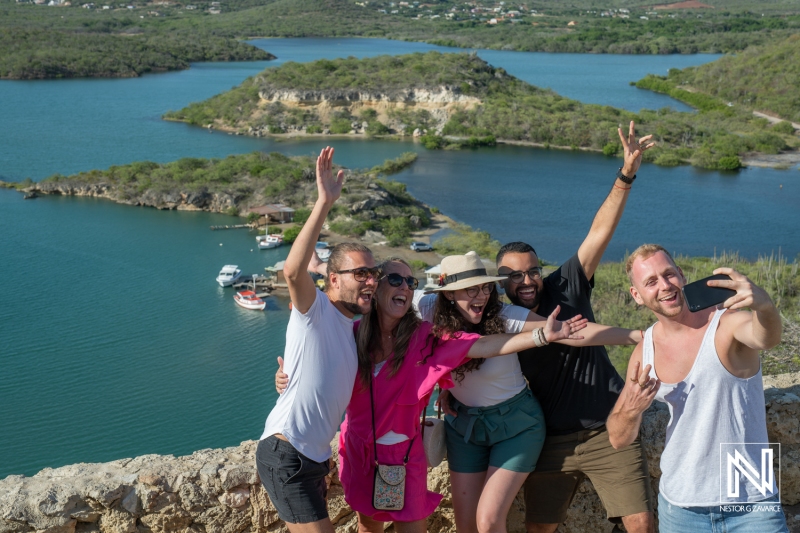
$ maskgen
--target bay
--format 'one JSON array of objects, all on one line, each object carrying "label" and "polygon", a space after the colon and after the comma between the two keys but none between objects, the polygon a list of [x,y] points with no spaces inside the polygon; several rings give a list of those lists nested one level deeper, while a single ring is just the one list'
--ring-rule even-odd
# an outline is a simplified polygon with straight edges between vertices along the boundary
[{"label": "bay", "polygon": [[[149,453],[186,454],[201,448],[229,446],[258,436],[276,397],[272,383],[276,357],[283,352],[288,300],[272,297],[265,313],[248,312],[233,305],[231,289],[220,289],[213,280],[222,264],[235,263],[251,274],[286,257],[287,248],[259,252],[247,230],[211,232],[209,226],[234,221],[225,215],[162,211],[118,205],[98,199],[49,197],[24,202],[16,191],[0,190],[0,406],[0,477],[83,461],[105,461]],[[420,153],[417,163],[397,176],[414,195],[458,220],[491,232],[500,241],[527,239],[547,261],[562,261],[577,249],[611,184],[619,160],[598,155],[511,146],[455,152],[429,152],[410,141],[256,139],[215,133],[159,119],[162,113],[226,90],[264,68],[289,61],[444,49],[422,44],[368,39],[274,39],[255,42],[280,57],[276,62],[196,64],[190,70],[121,80],[0,81],[0,104],[6,127],[0,130],[0,177],[11,180],[34,179],[143,160],[166,162],[183,157],[219,157],[256,150],[312,155],[329,143],[336,148],[336,161],[350,167],[366,168],[410,150]],[[796,172],[754,168],[731,174],[643,165],[620,227],[605,256],[614,260],[645,241],[657,241],[680,253],[708,255],[725,248],[752,257],[780,250],[791,258],[800,252],[800,196]],[[717,56],[597,56],[478,51],[488,61],[525,80],[584,101],[633,109],[680,106],[670,98],[629,87],[627,81],[708,60]]]}]

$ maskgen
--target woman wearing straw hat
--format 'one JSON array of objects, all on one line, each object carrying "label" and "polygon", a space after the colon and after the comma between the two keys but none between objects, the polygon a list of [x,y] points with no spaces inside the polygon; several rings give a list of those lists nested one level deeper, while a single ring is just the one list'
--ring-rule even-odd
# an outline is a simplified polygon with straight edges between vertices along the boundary
[{"label": "woman wearing straw hat", "polygon": [[[453,331],[434,336],[431,323],[423,322],[412,309],[412,300],[418,284],[408,264],[401,260],[393,259],[381,264],[382,272],[371,310],[355,326],[359,365],[358,375],[342,426],[339,440],[340,476],[346,501],[358,513],[359,531],[382,532],[386,521],[393,521],[396,532],[425,532],[425,520],[435,509],[443,496],[427,490],[427,465],[420,432],[420,417],[437,383],[446,389],[453,386],[450,371],[475,358],[489,358],[536,346],[540,339],[528,333],[483,336]],[[405,465],[404,503],[400,510],[379,510],[374,506],[373,492],[376,464]],[[543,325],[540,335],[546,340],[581,339],[573,333],[584,327],[587,322],[578,317],[559,323],[553,314]]]},{"label": "woman wearing straw hat", "polygon": [[[528,387],[521,371],[517,353],[489,359],[474,358],[453,372],[455,386],[451,390],[456,417],[446,415],[445,430],[456,525],[459,533],[505,531],[506,517],[513,501],[529,473],[533,471],[545,438],[545,424],[542,409]],[[505,277],[487,275],[485,266],[474,251],[463,255],[448,256],[442,260],[439,287],[427,293],[415,292],[414,303],[423,320],[432,322],[434,335],[444,337],[458,331],[483,335],[532,331],[536,346],[548,345],[553,339],[542,334],[546,319],[526,309],[500,303],[495,283]],[[588,345],[609,344],[635,344],[641,340],[640,332],[588,323],[582,333],[582,340],[558,340],[566,344]]]}]

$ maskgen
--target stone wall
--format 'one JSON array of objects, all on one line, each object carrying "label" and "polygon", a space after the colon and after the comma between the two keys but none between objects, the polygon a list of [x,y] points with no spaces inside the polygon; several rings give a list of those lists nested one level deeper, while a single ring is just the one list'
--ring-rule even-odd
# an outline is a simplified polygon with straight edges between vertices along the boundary
[{"label": "stone wall", "polygon": [[[44,470],[32,477],[10,476],[0,482],[0,533],[157,533],[174,532],[197,533],[258,533],[287,531],[258,481],[253,459],[257,441],[249,441],[233,448],[199,451],[184,457],[150,455],[99,464],[80,464]],[[782,445],[781,483],[782,497],[791,531],[800,532],[800,444],[800,385],[796,376],[777,382],[783,388],[769,388],[766,392],[769,439]],[[589,532],[610,532],[613,526],[606,521],[602,505],[587,480],[580,488],[566,521],[558,530],[566,533]],[[642,430],[650,469],[652,486],[656,491],[660,472],[658,467],[669,412],[663,404],[655,404],[646,414]],[[428,530],[432,532],[455,532],[446,462],[429,474],[429,488],[445,495],[442,504],[429,521]],[[356,516],[345,503],[335,471],[332,476],[329,504],[330,515],[339,533],[355,533]],[[518,496],[509,516],[509,532],[524,532],[522,502]]]}]

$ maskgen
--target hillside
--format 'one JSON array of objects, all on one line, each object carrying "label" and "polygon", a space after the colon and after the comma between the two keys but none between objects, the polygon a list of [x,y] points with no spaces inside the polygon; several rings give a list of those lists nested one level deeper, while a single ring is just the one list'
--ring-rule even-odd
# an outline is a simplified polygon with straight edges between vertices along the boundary
[{"label": "hillside", "polygon": [[257,37],[374,37],[419,41],[471,49],[482,48],[525,51],[656,54],[741,51],[749,45],[759,45],[782,39],[800,30],[800,15],[795,1],[775,0],[760,3],[758,12],[753,14],[742,0],[721,0],[714,3],[715,9],[657,9],[623,0],[578,0],[568,3],[549,0],[518,6],[491,0],[479,0],[469,5],[453,0],[440,0],[435,3],[341,0],[199,0],[188,3],[146,0],[131,0],[121,4],[52,0],[53,5],[33,5],[46,0],[0,0],[0,78],[25,79],[88,76],[98,77],[135,76],[145,72],[186,68],[191,61],[211,61],[268,59],[264,52],[237,41]]},{"label": "hillside", "polygon": [[[296,209],[295,222],[303,222],[310,212],[306,207],[317,197],[313,157],[288,157],[279,153],[268,154],[256,152],[219,159],[186,158],[164,164],[145,161],[67,176],[55,175],[39,182],[0,183],[1,186],[42,194],[85,196],[105,198],[123,204],[152,207],[160,209],[197,210],[245,216],[251,208],[274,203],[282,203]],[[432,211],[407,193],[403,184],[379,178],[405,168],[416,160],[416,154],[408,153],[368,171],[348,172],[347,183],[340,199],[331,211],[328,218],[331,230],[342,235],[361,236],[371,230],[379,240],[388,240],[392,245],[405,244],[412,232],[429,226]]]},{"label": "hillside", "polygon": [[[668,76],[658,81],[665,82],[658,86],[655,80],[643,80],[638,84],[644,88],[651,88],[672,94],[678,89],[693,93],[699,92],[717,99],[717,104],[733,103],[752,111],[759,111],[794,122],[800,122],[800,33],[783,40],[760,46],[753,46],[738,54],[726,56],[714,62],[682,70],[671,69]],[[680,99],[691,100],[692,96],[677,94]]]},{"label": "hillside", "polygon": [[431,53],[358,59],[323,60],[301,65],[290,63],[266,70],[230,91],[165,115],[165,118],[257,136],[269,134],[315,134],[420,135],[428,148],[482,144],[494,144],[495,140],[601,151],[612,156],[620,151],[617,126],[635,120],[641,133],[653,133],[660,146],[645,153],[645,159],[663,165],[691,164],[708,169],[736,169],[741,165],[740,156],[750,152],[773,153],[800,145],[798,137],[769,126],[766,120],[754,118],[750,112],[722,106],[700,113],[681,113],[666,109],[634,113],[606,106],[584,104],[523,82],[472,54]]}]

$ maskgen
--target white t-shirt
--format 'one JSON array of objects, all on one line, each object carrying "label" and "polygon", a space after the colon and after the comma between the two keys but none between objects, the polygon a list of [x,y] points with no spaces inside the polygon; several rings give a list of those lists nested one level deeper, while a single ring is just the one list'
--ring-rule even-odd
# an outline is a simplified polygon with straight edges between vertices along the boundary
[{"label": "white t-shirt", "polygon": [[290,376],[289,384],[266,420],[265,428],[261,440],[279,432],[302,454],[317,462],[323,462],[332,456],[330,443],[337,431],[351,397],[357,371],[357,356],[352,320],[339,312],[326,295],[317,289],[314,302],[305,315],[293,308],[287,329],[284,357],[284,372]]},{"label": "white t-shirt", "polygon": [[[466,372],[462,381],[457,381],[454,372],[453,377],[456,386],[450,391],[456,399],[468,406],[477,407],[491,406],[513,398],[528,386],[521,370],[517,353],[512,353],[507,355],[486,359],[478,369]],[[500,316],[505,319],[506,333],[517,333],[522,331],[530,310],[521,307],[503,304]],[[432,322],[437,294],[426,294],[419,290],[414,293],[413,306],[423,320]]]}]

